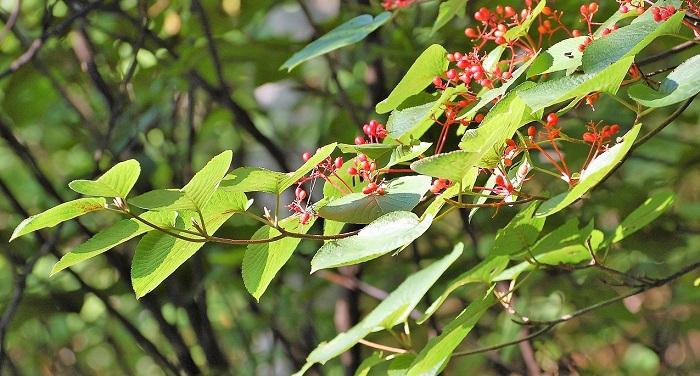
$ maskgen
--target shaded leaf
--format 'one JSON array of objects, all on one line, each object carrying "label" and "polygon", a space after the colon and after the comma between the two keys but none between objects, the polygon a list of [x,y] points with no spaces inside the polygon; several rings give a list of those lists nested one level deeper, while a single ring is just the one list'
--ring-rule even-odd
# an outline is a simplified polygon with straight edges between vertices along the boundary
[{"label": "shaded leaf", "polygon": [[414,240],[424,233],[430,226],[432,222],[431,215],[421,221],[414,213],[406,211],[397,211],[386,214],[375,220],[364,228],[357,234],[346,238],[328,241],[322,246],[311,261],[312,273],[321,269],[355,264],[376,258]]},{"label": "shaded leaf", "polygon": [[18,237],[46,227],[52,227],[60,223],[65,221],[93,211],[105,209],[106,201],[103,197],[97,198],[82,198],[60,204],[41,213],[29,217],[23,220],[15,229],[9,241],[11,241]]},{"label": "shaded leaf", "polygon": [[631,86],[628,90],[628,94],[631,98],[645,106],[650,107],[661,107],[666,106],[680,102],[693,96],[700,92],[700,55],[695,55],[681,64],[668,75],[661,84],[657,91],[645,84],[638,84]]},{"label": "shaded leaf", "polygon": [[85,195],[107,197],[118,197],[125,198],[136,182],[140,173],[140,166],[138,161],[132,159],[118,163],[111,168],[95,181],[87,180],[75,180],[68,184],[72,190]]},{"label": "shaded leaf", "polygon": [[418,139],[435,123],[435,119],[439,118],[443,113],[445,108],[444,104],[453,100],[460,93],[466,92],[466,88],[463,84],[456,87],[450,87],[443,91],[443,92],[438,100],[415,106],[393,111],[388,120],[386,126],[389,137],[396,139],[405,144]]},{"label": "shaded leaf", "polygon": [[283,63],[280,69],[286,69],[290,71],[295,67],[300,64],[315,57],[322,55],[337,49],[360,41],[372,32],[391,19],[391,12],[383,12],[374,17],[368,14],[361,15],[350,20],[332,30],[306,46]]},{"label": "shaded leaf", "polygon": [[220,184],[220,189],[232,192],[264,192],[273,194],[278,193],[279,183],[285,175],[284,173],[273,171],[258,167],[240,167],[225,176]]},{"label": "shaded leaf", "polygon": [[431,305],[426,311],[424,316],[418,321],[419,325],[426,321],[441,305],[454,290],[465,285],[473,283],[481,283],[490,284],[493,278],[501,273],[507,266],[510,260],[508,256],[490,256],[478,264],[478,265],[463,273],[452,281],[440,296]]},{"label": "shaded leaf", "polygon": [[492,247],[489,253],[490,256],[499,255],[513,255],[525,249],[529,249],[537,239],[544,225],[545,218],[535,217],[534,214],[540,202],[532,202],[526,208],[522,210],[504,227],[498,230]]},{"label": "shaded leaf", "polygon": [[450,152],[438,154],[416,161],[411,164],[411,169],[420,174],[440,178],[449,179],[455,181],[461,181],[464,176],[477,164],[480,159],[479,153],[459,150]]},{"label": "shaded leaf", "polygon": [[487,309],[496,302],[490,288],[483,297],[470,303],[459,315],[445,326],[439,336],[432,338],[420,352],[408,371],[407,375],[437,375],[441,369],[443,369],[457,347],[470,332]]},{"label": "shaded leaf", "polygon": [[[244,283],[247,290],[258,300],[266,290],[272,280],[278,272],[290,258],[300,242],[301,238],[285,237],[275,242],[251,244],[247,246],[242,267],[242,274]],[[305,226],[300,223],[299,216],[295,215],[287,218],[279,222],[279,226],[290,232],[301,233],[306,233],[311,227],[316,218],[314,216]],[[250,240],[267,239],[275,237],[281,234],[277,229],[267,226],[257,230]]]},{"label": "shaded leaf", "polygon": [[582,173],[579,182],[574,188],[569,191],[556,196],[544,202],[537,211],[536,216],[543,217],[553,214],[563,209],[576,201],[593,188],[617,165],[628,152],[637,136],[641,128],[641,124],[635,124],[632,129],[623,136],[623,141],[610,148],[596,157]]},{"label": "shaded leaf", "polygon": [[440,4],[439,8],[438,15],[434,23],[431,31],[431,35],[437,31],[444,26],[456,16],[462,18],[465,16],[467,0],[446,0]]},{"label": "shaded leaf", "polygon": [[627,216],[606,241],[606,244],[609,245],[619,241],[646,226],[665,212],[675,201],[675,195],[670,192],[661,192],[653,197],[649,198],[639,207]]},{"label": "shaded leaf", "polygon": [[429,289],[452,263],[462,254],[463,246],[460,242],[449,255],[407,278],[404,282],[385,299],[369,314],[356,325],[346,332],[340,334],[329,342],[320,344],[307,358],[306,364],[295,375],[300,376],[314,364],[319,363],[324,364],[329,360],[339,355],[356,344],[369,333],[375,331],[380,327],[391,328],[396,325],[405,322],[408,316]]},{"label": "shaded leaf", "polygon": [[347,223],[368,223],[388,213],[396,211],[411,211],[418,203],[431,186],[431,179],[426,176],[405,176],[389,181],[385,187],[385,195],[357,193],[351,193],[333,200],[318,209],[319,215],[324,218]]},{"label": "shaded leaf", "polygon": [[446,58],[447,52],[443,47],[437,44],[433,44],[424,51],[416,60],[406,74],[386,99],[380,102],[376,106],[376,112],[380,114],[388,112],[397,108],[408,98],[423,91],[427,86],[431,84],[434,76],[443,74],[449,63]]},{"label": "shaded leaf", "polygon": [[[51,271],[50,275],[53,275],[66,268],[100,254],[118,245],[144,233],[155,229],[133,218],[125,219],[98,233],[63,256],[54,266]],[[161,227],[170,227],[174,226],[176,216],[176,212],[162,212],[149,212],[143,213],[140,217],[151,223]]]}]

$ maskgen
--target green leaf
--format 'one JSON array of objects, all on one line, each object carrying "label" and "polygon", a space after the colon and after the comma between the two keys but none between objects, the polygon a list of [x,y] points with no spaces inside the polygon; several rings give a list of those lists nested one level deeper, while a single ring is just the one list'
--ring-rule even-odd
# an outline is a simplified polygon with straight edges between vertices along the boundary
[{"label": "green leaf", "polygon": [[[204,242],[193,242],[176,238],[161,232],[150,232],[142,238],[136,248],[131,270],[132,284],[137,297],[140,298],[154,289],[166,278],[203,246]],[[229,218],[233,215],[233,210],[244,210],[247,205],[247,200],[244,194],[237,192],[229,192],[218,190],[202,209],[202,213],[207,231],[211,236]],[[197,214],[190,211],[191,217],[186,217],[187,213],[180,213],[177,222],[180,227],[189,230],[195,230],[190,218],[198,218]]]},{"label": "green leaf", "polygon": [[496,300],[490,288],[483,297],[470,303],[458,316],[447,324],[443,329],[440,335],[431,339],[418,355],[412,364],[407,374],[408,376],[417,375],[437,375],[449,360],[453,352],[459,345],[474,327],[478,321],[490,306],[494,304]]},{"label": "green leaf", "polygon": [[543,217],[553,214],[563,209],[576,201],[593,188],[617,165],[628,152],[637,136],[641,128],[641,124],[635,124],[629,132],[623,136],[623,141],[597,156],[581,174],[581,177],[577,185],[569,191],[556,196],[544,202],[537,211],[536,216]]},{"label": "green leaf", "polygon": [[450,152],[438,154],[413,162],[410,168],[420,174],[439,178],[443,178],[459,182],[477,164],[480,159],[479,153],[458,150]]},{"label": "green leaf", "polygon": [[368,14],[361,15],[350,20],[332,30],[306,46],[283,63],[280,69],[286,68],[289,72],[295,67],[300,64],[315,57],[319,56],[340,48],[360,41],[375,30],[391,19],[391,12],[383,12],[374,17]]},{"label": "green leaf", "polygon": [[577,250],[584,245],[586,240],[591,234],[594,229],[592,220],[584,229],[579,229],[579,222],[577,218],[572,218],[563,225],[543,236],[536,244],[532,246],[528,256],[535,256],[558,250],[564,250],[568,249]]},{"label": "green leaf", "polygon": [[284,173],[272,171],[258,167],[242,167],[236,169],[224,177],[220,185],[220,189],[232,192],[263,192],[277,194],[279,183],[285,175]]},{"label": "green leaf", "polygon": [[[301,238],[285,237],[277,241],[266,243],[249,244],[246,249],[242,266],[242,274],[244,283],[247,290],[258,300],[265,291],[274,277],[291,256],[301,240]],[[312,227],[315,217],[306,224],[302,225],[299,220],[299,216],[295,215],[284,219],[278,223],[280,227],[290,232],[301,233],[306,233]],[[266,226],[257,230],[250,240],[268,239],[275,237],[281,234],[277,229]]]},{"label": "green leaf", "polygon": [[619,241],[637,231],[653,221],[666,211],[675,201],[675,195],[670,192],[662,192],[647,200],[639,207],[632,212],[615,230],[613,234],[604,242],[609,245]]},{"label": "green leaf", "polygon": [[[479,97],[479,101],[474,105],[463,115],[459,118],[470,118],[476,114],[481,109],[499,97],[504,95],[511,85],[515,83],[520,76],[527,71],[528,68],[535,60],[534,56],[533,58],[524,63],[518,69],[514,71],[512,77],[497,88],[486,91]],[[520,85],[518,90],[522,90],[533,85],[529,82],[525,82]],[[488,114],[492,114],[490,110]]]},{"label": "green leaf", "polygon": [[631,98],[645,106],[650,107],[661,107],[666,106],[680,102],[697,94],[700,92],[700,55],[695,55],[684,62],[671,72],[661,84],[657,91],[645,84],[638,84],[631,86],[628,90],[628,94]]},{"label": "green leaf", "polygon": [[140,166],[138,161],[132,159],[118,163],[110,169],[104,173],[101,177],[94,181],[88,180],[75,180],[68,184],[72,190],[85,195],[103,197],[118,197],[125,198],[136,182],[140,173]]},{"label": "green leaf", "polygon": [[583,52],[579,51],[579,47],[588,36],[580,36],[578,37],[568,38],[553,45],[542,54],[535,59],[528,73],[528,77],[536,76],[541,74],[565,70],[575,69],[582,64]]},{"label": "green leaf", "polygon": [[355,264],[376,258],[415,240],[429,228],[432,222],[432,216],[420,220],[414,213],[406,211],[397,211],[386,214],[370,223],[357,234],[349,237],[326,242],[319,250],[311,261],[311,273],[322,269]]},{"label": "green leaf", "polygon": [[451,101],[460,93],[466,92],[465,85],[460,85],[456,87],[450,87],[443,91],[439,99],[435,101],[408,108],[394,110],[387,121],[387,130],[388,136],[397,140],[405,144],[418,139],[435,123],[435,119],[439,118],[443,113],[445,108],[444,104]]},{"label": "green leaf", "polygon": [[[144,233],[155,229],[133,218],[125,219],[98,233],[63,256],[54,266],[50,274],[51,276],[68,267],[98,255],[120,244]],[[176,216],[176,212],[162,212],[149,212],[143,213],[140,217],[151,223],[161,227],[170,227],[174,226]]]},{"label": "green leaf", "polygon": [[510,92],[491,109],[478,128],[465,131],[459,144],[460,149],[467,151],[482,154],[477,167],[495,167],[501,159],[505,140],[511,138],[519,127],[536,119],[532,115],[526,104],[516,93],[535,85],[530,82],[525,82]]},{"label": "green leaf", "polygon": [[368,357],[364,359],[355,372],[354,376],[369,376],[370,374],[371,368],[377,365],[386,361],[381,352],[375,352]]},{"label": "green leaf", "polygon": [[151,191],[130,199],[128,203],[147,210],[165,210],[169,211],[188,210],[193,210],[200,211],[206,204],[219,186],[231,163],[233,153],[229,150],[221,153],[213,158],[180,190],[168,189]]},{"label": "green leaf", "polygon": [[388,376],[404,376],[407,372],[412,363],[415,359],[417,355],[410,353],[406,353],[397,355],[392,358],[386,374]]},{"label": "green leaf", "polygon": [[150,191],[138,196],[132,198],[128,200],[128,204],[144,209],[158,211],[168,211],[191,210],[193,209],[193,203],[181,190],[175,189],[160,189],[158,190]]},{"label": "green leaf", "polygon": [[331,201],[317,210],[319,215],[324,218],[347,223],[368,223],[388,213],[396,211],[410,211],[418,204],[425,193],[430,189],[431,179],[426,176],[405,176],[389,181],[385,187],[385,195],[357,193],[351,193]]},{"label": "green leaf", "polygon": [[656,23],[653,19],[640,22],[633,23],[627,26],[622,27],[607,35],[595,40],[587,46],[584,51],[582,60],[583,68],[585,73],[596,73],[623,59],[632,58],[645,47],[660,35],[674,33],[678,32],[684,16],[685,12],[678,12],[666,21]]},{"label": "green leaf", "polygon": [[519,95],[534,112],[544,108],[567,100],[573,98],[580,99],[593,92],[604,92],[614,94],[618,91],[621,83],[633,61],[634,57],[630,56],[620,60],[599,72],[580,74],[563,77],[540,83],[533,87],[519,92]]},{"label": "green leaf", "polygon": [[437,31],[444,26],[451,20],[456,16],[462,19],[465,15],[467,0],[446,0],[440,4],[439,9],[438,15],[434,23],[431,32],[431,36]]},{"label": "green leaf", "polygon": [[452,292],[458,288],[473,283],[480,283],[491,284],[493,278],[501,273],[507,266],[510,260],[508,256],[490,256],[469,270],[463,273],[452,281],[440,296],[431,305],[426,311],[424,316],[418,322],[420,325],[436,312],[437,310]]},{"label": "green leaf", "polygon": [[423,91],[427,86],[431,84],[434,76],[443,74],[449,63],[446,58],[447,52],[443,47],[437,44],[433,44],[424,51],[416,60],[406,74],[386,99],[376,105],[376,112],[380,114],[388,112],[395,109],[400,105],[408,98]]},{"label": "green leaf", "polygon": [[295,171],[287,174],[271,171],[263,168],[255,167],[246,167],[238,168],[224,177],[219,186],[223,190],[231,192],[252,192],[256,191],[269,193],[278,194],[288,188],[318,165],[322,161],[331,155],[338,143],[332,143],[321,148],[306,162]]},{"label": "green leaf", "polygon": [[[589,252],[585,246],[569,246],[565,248],[555,250],[536,256],[536,262],[547,265],[570,264],[575,264],[586,260],[590,260],[590,256]],[[493,278],[494,282],[500,281],[513,280],[517,279],[521,273],[531,270],[537,265],[531,260],[527,260],[505,270],[497,276]],[[598,250],[603,240],[604,236],[600,231],[592,229],[592,224],[590,229],[587,227],[585,231],[591,231],[591,235],[588,239],[593,250]]]},{"label": "green leaf", "polygon": [[405,322],[411,312],[429,289],[452,263],[462,254],[463,246],[460,242],[449,255],[407,278],[404,282],[385,299],[369,314],[355,326],[346,332],[340,334],[329,342],[320,344],[307,358],[306,364],[295,375],[300,376],[314,364],[319,363],[324,364],[329,360],[341,354],[353,346],[371,332],[376,331],[378,327],[391,328],[396,325]]},{"label": "green leaf", "polygon": [[503,36],[507,41],[512,41],[522,36],[527,35],[530,28],[532,24],[538,17],[546,5],[546,1],[541,1],[532,11],[528,16],[520,25],[510,28]]},{"label": "green leaf", "polygon": [[489,253],[490,256],[503,255],[511,256],[525,249],[529,249],[537,239],[544,225],[545,218],[534,217],[534,214],[540,202],[533,202],[514,216],[514,218],[504,227],[498,230],[492,247]]},{"label": "green leaf", "polygon": [[9,241],[11,241],[21,236],[43,228],[52,227],[60,223],[65,221],[93,211],[105,209],[106,205],[106,200],[101,197],[97,198],[82,198],[60,204],[48,210],[25,219],[16,227]]}]

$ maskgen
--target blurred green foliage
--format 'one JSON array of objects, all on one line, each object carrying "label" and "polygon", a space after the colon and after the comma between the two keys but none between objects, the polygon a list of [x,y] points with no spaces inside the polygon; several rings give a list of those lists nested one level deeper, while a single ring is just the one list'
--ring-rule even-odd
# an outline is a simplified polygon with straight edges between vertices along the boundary
[{"label": "blurred green foliage", "polygon": [[[459,240],[467,245],[455,267],[448,270],[428,296],[434,300],[452,279],[479,263],[489,252],[497,231],[508,223],[518,209],[480,210],[468,226],[457,211],[436,224],[400,255],[309,275],[309,262],[322,243],[305,241],[258,302],[246,291],[241,276],[244,247],[208,244],[152,293],[136,301],[130,282],[129,267],[136,243],[132,240],[103,255],[48,278],[52,267],[61,255],[118,218],[111,213],[98,213],[8,243],[12,231],[23,218],[78,197],[66,185],[73,179],[92,179],[119,161],[137,159],[143,170],[134,191],[180,187],[211,158],[225,150],[234,150],[233,167],[258,166],[283,171],[301,166],[301,153],[334,142],[351,142],[369,118],[388,120],[374,113],[375,104],[386,98],[421,52],[435,42],[452,51],[465,49],[464,27],[474,26],[473,18],[457,18],[432,34],[440,1],[426,1],[402,11],[363,41],[311,60],[288,72],[279,69],[287,59],[314,39],[362,13],[380,14],[378,1],[301,1],[201,0],[185,1],[7,1],[0,2],[0,18],[8,28],[0,41],[0,190],[0,321],[2,374],[113,375],[199,374],[280,375],[297,371],[317,344],[345,331],[379,303],[378,296],[395,288],[423,265],[419,260],[443,258]],[[619,375],[690,374],[700,367],[700,314],[697,270],[669,284],[577,318],[525,344],[477,355],[452,358],[445,374],[488,374],[525,373],[531,357],[544,372]],[[700,109],[692,104],[668,129],[638,149],[592,197],[551,217],[545,225],[545,233],[577,216],[582,224],[595,220],[597,228],[609,234],[628,214],[658,192],[675,192],[677,199],[671,210],[603,255],[607,266],[636,275],[663,278],[700,259],[700,144]],[[534,273],[524,282],[513,304],[536,320],[552,319],[620,294],[606,274],[584,270],[547,269]],[[502,307],[494,306],[483,316],[463,346],[468,349],[510,341],[523,330]],[[583,105],[562,119],[563,129],[579,137],[589,119],[630,124],[634,117],[610,97],[601,96],[593,112]],[[436,327],[445,325],[470,302],[482,298],[482,290],[463,288],[453,293],[431,319]],[[330,375],[350,374],[372,350],[357,346],[346,355],[309,372]],[[249,239],[258,227],[255,221],[244,218],[227,222],[216,235]],[[648,72],[680,64],[696,52],[697,47],[644,67]],[[436,334],[428,325],[411,327],[418,349]],[[673,47],[679,39],[664,37],[645,49],[647,57]],[[558,3],[566,22],[577,26],[578,2]],[[650,128],[666,119],[674,108],[662,108],[644,118]],[[395,339],[384,332],[368,336],[374,342],[396,344]],[[537,176],[530,184],[544,190],[560,188]],[[385,374],[399,362],[375,366],[370,374]],[[601,1],[601,14],[612,14],[619,4]],[[259,208],[273,205],[268,195],[254,196]],[[467,2],[468,16],[489,1]],[[584,160],[588,150],[573,148],[570,157]],[[161,360],[144,343],[156,344]],[[45,42],[35,51],[31,44],[39,39]],[[432,300],[417,306],[423,312]]]}]

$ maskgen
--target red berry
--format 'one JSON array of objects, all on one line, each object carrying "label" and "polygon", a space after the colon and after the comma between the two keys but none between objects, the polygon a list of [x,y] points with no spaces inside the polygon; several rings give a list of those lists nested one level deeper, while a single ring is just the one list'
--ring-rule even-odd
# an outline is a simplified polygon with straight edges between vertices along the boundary
[{"label": "red berry", "polygon": [[387,192],[385,192],[385,188],[381,187],[378,187],[375,191],[376,194],[379,195],[383,195]]},{"label": "red berry", "polygon": [[629,12],[629,8],[625,5],[623,4],[624,5],[620,5],[619,10],[619,12],[624,14]]},{"label": "red berry", "polygon": [[442,86],[442,79],[438,76],[434,76],[433,80],[433,84],[436,86]]},{"label": "red berry", "polygon": [[465,35],[470,38],[475,38],[477,35],[476,31],[472,28],[469,28],[465,29]]},{"label": "red berry", "polygon": [[359,153],[357,157],[359,161],[363,162],[367,161],[367,156],[363,153]]},{"label": "red berry", "polygon": [[361,145],[365,143],[365,139],[363,137],[359,136],[357,136],[354,141],[355,144],[357,145]]},{"label": "red berry", "polygon": [[513,7],[509,6],[506,6],[504,9],[505,16],[507,17],[511,17],[515,15],[516,13]]},{"label": "red berry", "polygon": [[498,44],[505,44],[507,43],[506,39],[502,36],[500,36],[496,38],[495,41]]},{"label": "red berry", "polygon": [[512,73],[510,72],[504,72],[501,76],[501,77],[503,80],[507,80],[511,78],[512,78]]},{"label": "red berry", "polygon": [[554,113],[549,113],[551,114],[547,115],[547,123],[549,126],[553,126],[557,124],[558,122],[558,116]]},{"label": "red berry", "polygon": [[551,8],[547,6],[545,6],[542,11],[542,14],[546,15],[550,15],[552,12]]},{"label": "red berry", "polygon": [[581,36],[581,32],[578,30],[573,30],[572,32],[572,36],[574,37],[578,37]]},{"label": "red berry", "polygon": [[344,162],[342,157],[337,157],[334,161],[334,165],[336,169],[337,169],[341,168]]},{"label": "red berry", "polygon": [[580,13],[585,16],[588,13],[589,9],[586,5],[581,5],[580,9]]},{"label": "red berry", "polygon": [[613,124],[612,126],[611,124],[610,130],[611,134],[613,134],[617,133],[620,129],[619,125],[615,124]]},{"label": "red berry", "polygon": [[513,162],[512,163],[512,159],[508,158],[506,158],[502,161],[504,162],[505,166],[509,167],[511,166]]},{"label": "red berry", "polygon": [[349,167],[347,171],[349,175],[354,176],[359,175],[359,174],[358,170],[354,167]]},{"label": "red berry", "polygon": [[302,188],[301,187],[297,187],[295,191],[295,195],[298,200],[303,200],[307,195],[306,191]]},{"label": "red berry", "polygon": [[305,163],[306,162],[312,157],[311,153],[307,152],[306,152],[302,154],[302,159]]},{"label": "red berry", "polygon": [[474,121],[479,123],[484,119],[484,115],[482,114],[478,114],[474,117]]},{"label": "red berry", "polygon": [[515,147],[516,145],[517,144],[513,141],[515,140],[510,139],[506,139],[506,145],[510,146],[511,147]]},{"label": "red berry", "polygon": [[595,142],[596,138],[596,136],[591,133],[587,132],[583,134],[583,140],[586,142],[591,143]]},{"label": "red berry", "polygon": [[532,138],[533,137],[534,137],[536,133],[536,129],[535,126],[530,126],[528,129],[528,136]]},{"label": "red berry", "polygon": [[451,69],[447,71],[446,70],[445,74],[448,79],[453,80],[457,78],[457,73],[455,69]]},{"label": "red berry", "polygon": [[591,4],[590,2],[588,9],[591,14],[592,14],[597,12],[599,8],[597,3],[593,2]]},{"label": "red berry", "polygon": [[376,191],[378,187],[376,183],[372,182],[370,182],[367,186],[362,189],[362,193],[367,194],[368,194],[372,193]]},{"label": "red berry", "polygon": [[300,215],[300,223],[305,224],[307,224],[310,219],[311,215],[309,214],[311,213],[305,212]]},{"label": "red berry", "polygon": [[365,160],[360,163],[360,166],[362,170],[369,171],[370,169],[370,164],[369,162]]},{"label": "red berry", "polygon": [[371,172],[374,172],[376,169],[376,163],[373,161],[369,163],[369,168],[367,169]]}]

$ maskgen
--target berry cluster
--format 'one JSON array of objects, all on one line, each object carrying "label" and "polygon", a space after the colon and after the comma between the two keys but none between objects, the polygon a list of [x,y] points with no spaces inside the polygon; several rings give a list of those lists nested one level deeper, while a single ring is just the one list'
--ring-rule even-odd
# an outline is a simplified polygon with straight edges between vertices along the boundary
[{"label": "berry cluster", "polygon": [[383,139],[387,137],[387,132],[384,125],[377,122],[377,120],[372,119],[369,123],[363,125],[362,129],[364,134],[368,136],[368,140],[361,136],[357,136],[353,142],[357,145],[361,145],[367,143],[380,143]]},{"label": "berry cluster", "polygon": [[494,12],[484,7],[480,8],[474,15],[474,19],[481,22],[482,26],[475,29],[471,28],[465,29],[465,35],[470,38],[475,39],[481,39],[482,41],[480,48],[489,40],[493,40],[496,44],[506,44],[514,42],[506,40],[505,36],[509,28],[522,24],[531,12],[532,0],[526,0],[527,9],[523,9],[519,14],[513,7],[497,5]]},{"label": "berry cluster", "polygon": [[381,5],[384,9],[389,10],[406,7],[414,3],[415,3],[416,0],[384,0]]},{"label": "berry cluster", "polygon": [[672,5],[665,6],[654,6],[650,8],[650,10],[653,16],[654,21],[659,22],[664,21],[671,17],[676,12],[676,8]]},{"label": "berry cluster", "polygon": [[[343,180],[339,178],[336,171],[344,166],[344,162],[342,157],[333,158],[329,156],[317,164],[308,175],[301,178],[296,182],[295,199],[289,204],[285,206],[291,211],[300,215],[300,223],[307,224],[312,215],[316,215],[310,203],[310,198],[308,193],[303,187],[304,184],[310,181],[312,191],[317,179],[321,178],[335,186],[342,191],[341,187],[337,187],[335,183],[329,179],[329,176],[334,176],[344,183],[349,190],[350,188]],[[309,151],[302,154],[303,163],[308,161],[313,157]]]},{"label": "berry cluster", "polygon": [[621,13],[627,13],[635,9],[640,16],[645,10],[645,4],[643,0],[617,0],[620,2],[619,11]]},{"label": "berry cluster", "polygon": [[379,172],[375,161],[370,161],[364,153],[361,153],[353,159],[353,166],[348,168],[347,173],[353,177],[358,176],[363,182],[366,181],[370,183],[361,190],[365,194],[374,194],[381,195],[386,194],[383,181],[378,181]]}]

